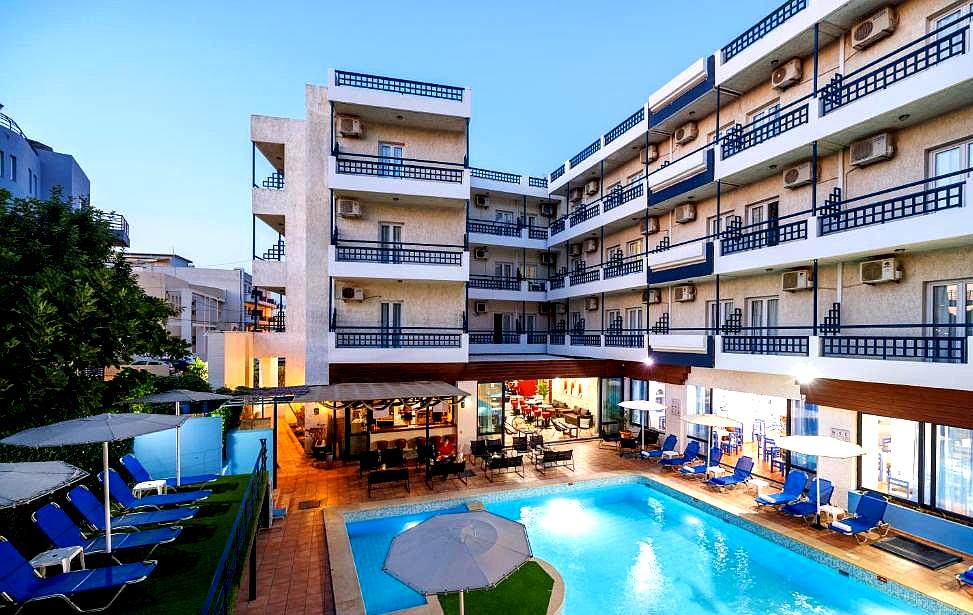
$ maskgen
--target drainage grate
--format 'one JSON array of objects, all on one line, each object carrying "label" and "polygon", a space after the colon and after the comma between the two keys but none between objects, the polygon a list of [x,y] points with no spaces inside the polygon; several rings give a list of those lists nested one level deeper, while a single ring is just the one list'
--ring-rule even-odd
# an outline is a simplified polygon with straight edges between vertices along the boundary
[{"label": "drainage grate", "polygon": [[305,500],[298,503],[298,510],[306,510],[318,508],[321,504],[321,500],[317,499],[318,500]]}]

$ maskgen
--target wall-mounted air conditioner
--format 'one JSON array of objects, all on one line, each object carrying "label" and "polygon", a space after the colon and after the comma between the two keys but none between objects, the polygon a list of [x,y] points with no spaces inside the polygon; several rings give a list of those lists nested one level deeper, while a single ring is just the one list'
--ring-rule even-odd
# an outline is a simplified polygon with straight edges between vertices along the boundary
[{"label": "wall-mounted air conditioner", "polygon": [[805,162],[786,169],[782,172],[782,180],[784,188],[793,189],[812,183],[812,166],[810,162]]},{"label": "wall-mounted air conditioner", "polygon": [[902,271],[898,268],[898,264],[896,258],[884,258],[860,263],[860,276],[862,284],[876,284],[890,282],[896,282],[900,280],[902,276]]},{"label": "wall-mounted air conditioner", "polygon": [[777,67],[771,74],[771,84],[773,88],[780,90],[784,90],[793,85],[800,82],[802,78],[802,62],[800,58],[794,58]]},{"label": "wall-mounted air conditioner", "polygon": [[893,7],[887,6],[867,18],[855,26],[851,30],[852,46],[856,49],[861,50],[892,34],[898,25],[898,17]]},{"label": "wall-mounted air conditioner", "polygon": [[582,246],[580,243],[570,244],[569,252],[571,257],[580,257],[582,254]]},{"label": "wall-mounted air conditioner", "polygon": [[489,251],[487,247],[480,246],[473,249],[473,256],[474,260],[487,260],[489,255]]},{"label": "wall-mounted air conditioner", "polygon": [[487,312],[487,303],[482,301],[474,302],[474,312],[477,314],[483,314]]},{"label": "wall-mounted air conditioner", "polygon": [[698,135],[698,128],[696,122],[691,121],[678,128],[675,132],[674,137],[676,143],[683,144],[687,143],[695,139]]},{"label": "wall-mounted air conditioner", "polygon": [[696,296],[696,287],[692,285],[682,285],[674,287],[673,292],[673,300],[676,302],[691,302],[695,300]]},{"label": "wall-mounted air conditioner", "polygon": [[592,297],[594,296],[585,298],[584,306],[586,311],[595,311],[599,309],[599,301],[598,297]]},{"label": "wall-mounted air conditioner", "polygon": [[890,133],[881,133],[871,137],[850,143],[850,160],[851,164],[858,167],[862,167],[892,158],[895,152],[894,139]]},{"label": "wall-mounted air conditioner", "polygon": [[661,293],[660,289],[654,288],[650,288],[643,291],[642,296],[642,302],[648,304],[657,304],[661,303]]},{"label": "wall-mounted air conditioner", "polygon": [[356,138],[361,138],[363,131],[362,123],[358,117],[343,115],[339,115],[337,118],[337,126],[339,134],[343,137]]},{"label": "wall-mounted air conditioner", "polygon": [[658,150],[658,146],[655,144],[648,144],[647,146],[640,149],[640,159],[642,164],[646,165],[658,159],[659,155]]},{"label": "wall-mounted air conditioner", "polygon": [[485,194],[475,194],[473,198],[473,203],[475,207],[480,208],[489,208],[489,196]]},{"label": "wall-mounted air conditioner", "polygon": [[643,233],[647,235],[652,235],[658,233],[660,229],[659,219],[658,216],[649,216],[643,220]]},{"label": "wall-mounted air conditioner", "polygon": [[347,198],[338,198],[336,201],[336,207],[338,215],[345,218],[359,218],[362,214],[360,203],[357,199]]},{"label": "wall-mounted air conditioner", "polygon": [[356,301],[360,302],[364,300],[364,292],[362,288],[356,287],[342,287],[342,299],[345,301]]},{"label": "wall-mounted air conditioner", "polygon": [[598,194],[599,190],[599,180],[596,178],[588,180],[585,184],[585,193],[590,196]]},{"label": "wall-mounted air conditioner", "polygon": [[583,197],[583,188],[579,187],[574,187],[570,189],[569,196],[569,201],[572,203],[576,203],[581,201]]},{"label": "wall-mounted air conditioner", "polygon": [[589,238],[584,240],[583,245],[583,251],[586,253],[591,253],[597,251],[598,247],[598,240],[594,238]]},{"label": "wall-mounted air conditioner", "polygon": [[694,204],[690,203],[686,203],[676,207],[674,211],[675,221],[681,224],[692,222],[696,220],[696,208]]},{"label": "wall-mounted air conditioner", "polygon": [[810,271],[805,269],[790,271],[781,273],[781,290],[790,292],[809,289],[813,287],[813,280]]}]

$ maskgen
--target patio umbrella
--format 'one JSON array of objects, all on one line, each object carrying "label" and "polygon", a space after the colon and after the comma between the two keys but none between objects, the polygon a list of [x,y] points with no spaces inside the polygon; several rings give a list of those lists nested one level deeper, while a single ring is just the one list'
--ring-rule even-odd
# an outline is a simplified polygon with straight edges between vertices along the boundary
[{"label": "patio umbrella", "polygon": [[64,421],[45,426],[27,429],[0,440],[0,444],[38,448],[46,447],[101,443],[104,475],[103,485],[106,534],[106,552],[111,553],[110,498],[108,483],[108,443],[128,439],[140,435],[162,431],[180,426],[188,417],[148,414],[119,413],[117,414],[103,414]]},{"label": "patio umbrella", "polygon": [[150,394],[130,400],[126,403],[147,403],[154,404],[171,403],[175,404],[175,413],[179,415],[180,405],[183,402],[215,401],[220,400],[224,401],[231,399],[231,396],[216,393],[196,391],[184,389],[173,389],[173,390]]},{"label": "patio umbrella", "polygon": [[642,412],[642,429],[640,429],[641,445],[644,449],[645,423],[644,416],[646,412],[660,412],[666,409],[665,405],[654,401],[646,400],[627,400],[619,403],[620,407],[631,410]]},{"label": "patio umbrella", "polygon": [[532,556],[526,533],[526,528],[521,524],[485,511],[435,515],[394,538],[384,564],[384,570],[399,580],[422,594],[460,591],[460,615],[464,614],[464,591],[493,586],[515,571]]},{"label": "patio umbrella", "polygon": [[709,427],[709,441],[706,447],[707,455],[706,464],[708,468],[710,464],[710,450],[712,446],[713,427],[735,427],[742,424],[740,421],[721,415],[713,414],[698,414],[696,415],[690,415],[683,421],[693,424],[707,426]]},{"label": "patio umbrella", "polygon": [[[786,436],[777,438],[776,445],[780,448],[796,453],[828,458],[847,459],[861,456],[865,454],[865,450],[859,445],[828,436],[812,435],[798,435],[794,436]],[[815,499],[816,503],[815,527],[821,528],[820,519],[820,481],[815,481],[817,491]]]},{"label": "patio umbrella", "polygon": [[0,463],[0,509],[13,507],[30,502],[74,483],[88,476],[87,472],[62,461]]}]

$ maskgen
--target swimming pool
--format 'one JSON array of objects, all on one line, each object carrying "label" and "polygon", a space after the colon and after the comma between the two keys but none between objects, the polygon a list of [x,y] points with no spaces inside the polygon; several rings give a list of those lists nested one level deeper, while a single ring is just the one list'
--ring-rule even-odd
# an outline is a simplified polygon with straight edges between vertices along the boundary
[{"label": "swimming pool", "polygon": [[[566,588],[563,615],[635,615],[699,612],[716,615],[780,614],[861,615],[915,614],[928,612],[887,594],[675,498],[645,482],[591,486],[581,485],[561,492],[537,494],[527,490],[506,494],[485,503],[488,510],[526,524],[534,555],[551,563],[563,576]],[[412,514],[346,522],[367,615],[378,615],[424,603],[424,598],[380,570],[392,537],[436,513],[466,510],[457,506]]]}]

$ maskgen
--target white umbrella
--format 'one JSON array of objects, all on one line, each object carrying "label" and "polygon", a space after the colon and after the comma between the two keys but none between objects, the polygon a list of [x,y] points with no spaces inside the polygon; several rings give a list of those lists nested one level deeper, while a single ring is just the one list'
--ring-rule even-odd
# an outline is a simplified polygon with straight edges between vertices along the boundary
[{"label": "white umbrella", "polygon": [[684,418],[685,422],[698,425],[709,426],[709,439],[706,447],[707,455],[706,461],[707,469],[710,465],[710,450],[713,445],[712,438],[713,427],[738,427],[742,422],[723,415],[713,414],[696,414]]},{"label": "white umbrella", "polygon": [[[782,436],[776,439],[776,445],[780,448],[796,453],[828,458],[847,459],[861,456],[865,454],[865,450],[859,445],[828,436],[812,435]],[[820,482],[816,480],[816,527],[820,527]]]},{"label": "white umbrella", "polygon": [[436,515],[395,537],[391,545],[384,564],[384,571],[423,594],[460,591],[460,614],[464,614],[464,591],[493,586],[515,571],[532,556],[526,533],[526,528],[521,524],[485,511],[468,512]]},{"label": "white umbrella", "polygon": [[635,411],[640,411],[642,414],[642,428],[640,431],[641,445],[644,449],[645,423],[644,416],[646,412],[664,412],[667,407],[663,404],[649,400],[627,400],[619,403],[619,407]]},{"label": "white umbrella", "polygon": [[103,414],[64,421],[45,426],[27,429],[0,440],[0,444],[37,448],[98,443],[102,444],[104,499],[106,535],[106,552],[111,553],[110,499],[108,473],[109,468],[108,455],[108,442],[131,439],[136,436],[179,427],[189,417],[151,414],[117,413],[119,414]]},{"label": "white umbrella", "polygon": [[54,492],[88,476],[87,472],[63,461],[0,463],[0,509],[22,505]]}]

